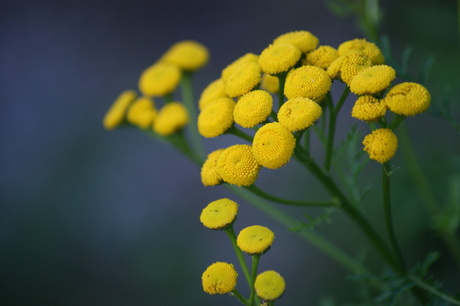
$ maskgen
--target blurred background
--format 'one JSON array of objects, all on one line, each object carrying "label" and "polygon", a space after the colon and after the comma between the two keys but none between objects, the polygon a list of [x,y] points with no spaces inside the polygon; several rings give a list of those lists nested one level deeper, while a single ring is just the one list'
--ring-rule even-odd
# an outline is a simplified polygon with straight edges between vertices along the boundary
[{"label": "blurred background", "polygon": [[[356,282],[346,279],[349,273],[298,237],[222,187],[202,187],[199,177],[199,169],[171,147],[153,140],[136,130],[124,129],[107,132],[102,128],[102,118],[114,99],[125,89],[137,89],[138,75],[174,43],[184,39],[193,39],[206,45],[211,53],[211,62],[194,76],[196,98],[208,83],[219,77],[222,68],[247,52],[260,53],[277,35],[296,30],[307,30],[316,35],[321,43],[337,47],[342,41],[364,36],[354,18],[341,18],[333,14],[322,1],[203,1],[8,1],[0,1],[0,268],[0,305],[238,305],[230,296],[208,296],[201,288],[201,273],[214,261],[237,262],[230,244],[223,233],[205,229],[199,221],[199,214],[206,204],[221,197],[229,197],[241,203],[235,231],[256,223],[269,227],[277,234],[273,248],[261,259],[260,270],[275,269],[285,277],[288,289],[278,305],[317,305],[326,298],[332,298],[340,305],[360,301]],[[384,2],[382,30],[391,40],[397,58],[407,45],[413,47],[412,69],[416,73],[427,56],[436,58],[429,88],[434,96],[449,87],[458,97],[459,52],[455,1],[391,1]],[[445,254],[433,267],[435,275],[444,281],[447,290],[458,290],[459,277],[448,252],[430,228],[429,218],[403,167],[394,178],[394,197],[402,200],[395,209],[397,229],[402,232],[401,243],[410,263],[415,265],[429,250],[441,250]],[[441,202],[445,199],[449,183],[459,172],[460,135],[444,121],[429,113],[408,120],[408,128],[419,158]],[[319,198],[324,194],[294,161],[275,171],[262,171],[258,185],[279,195]],[[366,243],[345,216],[333,214],[334,222],[315,229],[342,246],[354,256],[364,252]],[[352,121],[344,111],[339,124],[338,142]],[[379,182],[379,169],[370,162],[365,180]],[[369,202],[369,215],[381,222],[379,203]],[[223,137],[205,142],[209,150],[233,139]],[[287,207],[286,212],[302,217],[303,211]],[[314,209],[307,212],[313,216],[322,212]],[[373,265],[374,257],[368,256],[365,261]],[[458,105],[452,114],[458,119]]]}]

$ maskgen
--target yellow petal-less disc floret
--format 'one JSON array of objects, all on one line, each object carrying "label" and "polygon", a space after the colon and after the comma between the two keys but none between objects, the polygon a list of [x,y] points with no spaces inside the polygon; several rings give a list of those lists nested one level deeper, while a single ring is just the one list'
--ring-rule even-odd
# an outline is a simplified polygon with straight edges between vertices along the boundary
[{"label": "yellow petal-less disc floret", "polygon": [[300,97],[309,98],[313,100],[318,100],[324,96],[329,91],[332,84],[331,78],[329,76],[323,69],[315,66],[303,66],[293,70],[288,73],[285,84],[284,91],[285,96],[289,99]]},{"label": "yellow petal-less disc floret", "polygon": [[380,100],[370,95],[365,95],[359,97],[353,106],[351,116],[357,119],[364,121],[375,121],[379,118],[385,116],[387,108],[386,104],[385,104],[384,100]]},{"label": "yellow petal-less disc floret", "polygon": [[311,126],[318,119],[319,119],[322,113],[322,108],[314,101],[310,99],[306,98],[298,97],[300,98],[294,98],[287,101],[282,105],[278,112],[277,116],[279,123],[286,127],[286,128],[292,132],[302,130],[307,128]]},{"label": "yellow petal-less disc floret", "polygon": [[201,223],[206,227],[213,229],[223,229],[227,227],[232,224],[235,220],[238,212],[238,204],[235,202],[227,198],[223,198],[212,202],[207,205],[202,211],[200,218]]},{"label": "yellow petal-less disc floret", "polygon": [[157,133],[162,136],[166,136],[170,135],[183,128],[187,124],[189,119],[187,109],[182,103],[178,102],[170,102],[162,107],[159,111],[153,123],[153,130]]},{"label": "yellow petal-less disc floret", "polygon": [[330,65],[333,61],[339,57],[339,55],[338,51],[334,48],[330,46],[326,45],[321,45],[323,46],[320,46],[316,49],[312,51],[307,53],[304,62],[305,65],[309,65],[316,66],[322,68],[326,70]]},{"label": "yellow petal-less disc floret", "polygon": [[207,158],[203,164],[201,170],[201,180],[203,185],[206,186],[214,186],[219,184],[222,182],[222,178],[218,172],[217,167],[217,162],[221,154],[224,150],[225,149],[218,149],[208,154]]},{"label": "yellow petal-less disc floret", "polygon": [[131,104],[128,110],[127,114],[127,118],[129,122],[140,127],[146,129],[144,128],[150,127],[157,114],[158,111],[155,109],[153,101],[149,98],[145,97],[140,97]]},{"label": "yellow petal-less disc floret", "polygon": [[197,120],[198,128],[199,133],[204,137],[208,138],[215,137],[222,135],[225,131],[231,127],[234,121],[233,116],[233,111],[235,106],[235,102],[231,98],[223,97],[224,98],[219,98],[209,103],[200,113]]},{"label": "yellow petal-less disc floret", "polygon": [[233,98],[236,97],[241,96],[249,92],[261,82],[261,68],[259,64],[255,62],[245,62],[239,64],[235,66],[228,78],[224,79],[225,85],[225,91],[228,96]]},{"label": "yellow petal-less disc floret", "polygon": [[225,81],[234,71],[240,64],[245,63],[252,62],[257,63],[258,61],[259,56],[255,54],[251,53],[246,53],[246,54],[242,56],[235,60],[224,68],[221,73],[221,78]]},{"label": "yellow petal-less disc floret", "polygon": [[396,75],[396,71],[391,67],[387,65],[377,65],[364,69],[357,73],[355,77],[351,80],[350,85],[350,90],[357,95],[375,94],[389,87],[390,83],[395,79]]},{"label": "yellow petal-less disc floret", "polygon": [[274,240],[275,236],[271,230],[266,227],[257,225],[247,227],[240,231],[237,237],[237,244],[240,249],[244,252],[251,254],[262,254],[266,252],[271,246]]},{"label": "yellow petal-less disc floret", "polygon": [[225,87],[223,79],[217,79],[210,83],[202,92],[198,102],[199,110],[201,111],[210,102],[218,98],[225,97],[227,97],[227,94],[225,92]]},{"label": "yellow petal-less disc floret", "polygon": [[309,52],[314,49],[318,46],[319,40],[316,36],[311,33],[307,31],[293,31],[281,35],[276,38],[273,42],[273,44],[288,43],[292,44],[296,47],[303,53]]},{"label": "yellow petal-less disc floret", "polygon": [[207,48],[203,45],[195,41],[189,40],[184,40],[186,41],[181,41],[171,46],[169,50],[163,55],[160,61],[170,63],[176,65],[181,69],[187,71],[194,71],[199,69],[207,63],[209,59],[209,52]]},{"label": "yellow petal-less disc floret", "polygon": [[279,78],[275,76],[273,76],[267,73],[263,73],[262,76],[261,87],[269,92],[274,94],[278,93],[279,87]]},{"label": "yellow petal-less disc floret", "polygon": [[139,89],[144,96],[163,96],[172,93],[177,87],[180,81],[182,75],[181,71],[177,65],[167,63],[159,62],[144,70],[141,74],[139,81]]},{"label": "yellow petal-less disc floret", "polygon": [[252,153],[252,149],[250,145],[237,144],[226,148],[221,154],[217,162],[217,169],[219,174],[225,182],[239,186],[248,186],[253,184],[257,179],[260,168],[260,166],[255,159]]},{"label": "yellow petal-less disc floret", "polygon": [[339,55],[343,55],[351,51],[360,51],[364,53],[367,57],[371,59],[372,63],[375,65],[384,64],[385,59],[381,51],[374,43],[370,42],[365,39],[354,39],[352,40],[346,41],[339,45],[338,49]]},{"label": "yellow petal-less disc floret", "polygon": [[256,291],[257,296],[266,301],[272,301],[281,297],[284,293],[286,284],[284,278],[278,273],[272,270],[271,270],[260,273],[258,276],[257,275],[254,286]]},{"label": "yellow petal-less disc floret", "polygon": [[120,125],[124,121],[126,112],[129,106],[137,97],[136,92],[131,90],[126,90],[120,94],[110,107],[104,117],[103,121],[103,125],[105,129],[110,130],[114,129]]},{"label": "yellow petal-less disc floret", "polygon": [[364,150],[369,154],[369,158],[374,160],[380,163],[384,163],[390,160],[396,153],[398,145],[398,141],[397,137],[391,129],[383,128],[379,129],[375,129],[372,133],[367,135],[362,142],[364,146]]},{"label": "yellow petal-less disc floret", "polygon": [[262,90],[254,90],[242,96],[238,101],[234,109],[233,113],[235,122],[241,126],[247,128],[251,128],[260,123],[266,120],[271,113],[273,105],[273,99],[271,95],[266,91]]},{"label": "yellow petal-less disc floret", "polygon": [[428,90],[423,86],[417,83],[409,82],[405,82],[400,84],[396,85],[389,90],[384,99],[389,109],[394,113],[406,116],[413,116],[421,113],[425,111],[429,108],[431,101],[431,96]]},{"label": "yellow petal-less disc floret", "polygon": [[296,64],[299,60],[301,56],[301,51],[296,47],[292,44],[288,43],[279,43],[270,45],[262,51],[259,57],[259,61],[258,61],[263,72],[271,74],[276,74],[287,71]]},{"label": "yellow petal-less disc floret", "polygon": [[204,291],[209,294],[226,294],[231,292],[235,289],[237,282],[237,278],[238,274],[232,264],[224,262],[216,262],[211,265],[206,269],[202,275],[202,286]]},{"label": "yellow petal-less disc floret", "polygon": [[264,125],[255,133],[252,146],[252,151],[257,162],[264,167],[271,169],[276,169],[285,165],[290,159],[294,151],[295,145],[295,139],[291,132],[279,122],[272,122]]},{"label": "yellow petal-less disc floret", "polygon": [[345,54],[340,56],[335,60],[331,63],[327,70],[327,72],[332,79],[340,79],[348,85],[349,85],[352,79],[362,70],[372,66],[372,62],[363,52],[359,51],[350,51]]}]

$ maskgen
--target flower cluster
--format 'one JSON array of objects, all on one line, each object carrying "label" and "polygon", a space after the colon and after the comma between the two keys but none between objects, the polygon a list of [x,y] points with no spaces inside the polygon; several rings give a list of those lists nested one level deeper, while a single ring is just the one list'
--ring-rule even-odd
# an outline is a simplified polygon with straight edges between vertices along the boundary
[{"label": "flower cluster", "polygon": [[[104,127],[109,130],[114,129],[125,123],[133,125],[145,130],[151,130],[161,136],[168,136],[182,129],[189,122],[189,114],[185,106],[181,102],[173,100],[173,94],[179,86],[184,74],[193,72],[203,67],[209,61],[209,53],[206,47],[197,42],[188,40],[176,43],[168,50],[164,53],[158,61],[144,70],[139,77],[138,88],[141,95],[132,90],[128,90],[124,92],[118,97],[105,115],[103,123]],[[166,102],[162,107],[158,109],[154,99],[163,98]]]},{"label": "flower cluster", "polygon": [[[208,204],[202,211],[200,217],[201,223],[207,228],[215,230],[224,230],[229,237],[237,254],[244,252],[253,257],[253,263],[252,272],[257,271],[257,267],[260,256],[266,253],[272,246],[275,236],[273,232],[268,228],[263,226],[257,225],[250,226],[243,229],[236,236],[233,228],[238,212],[238,204],[227,198],[222,198]],[[232,264],[224,262],[215,262],[206,269],[202,275],[202,286],[204,291],[209,294],[222,294],[231,293],[243,300],[236,288],[238,274]],[[279,298],[284,293],[285,287],[285,280],[276,272],[271,270],[263,272],[258,275],[249,275],[249,271],[243,256],[239,256],[240,263],[253,293],[263,300],[268,301],[272,301]],[[255,298],[252,293],[250,299]]]}]

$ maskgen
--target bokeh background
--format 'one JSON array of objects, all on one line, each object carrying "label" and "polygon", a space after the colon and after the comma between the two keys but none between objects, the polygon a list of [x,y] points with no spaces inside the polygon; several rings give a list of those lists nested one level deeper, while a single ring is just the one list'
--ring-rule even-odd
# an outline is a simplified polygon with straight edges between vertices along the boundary
[{"label": "bokeh background", "polygon": [[[295,235],[222,187],[206,188],[200,184],[198,168],[169,146],[155,141],[135,130],[126,129],[107,132],[102,127],[102,117],[114,99],[125,89],[136,89],[139,73],[155,61],[171,44],[184,39],[194,39],[206,45],[211,51],[211,63],[194,76],[196,98],[207,84],[218,77],[222,68],[246,52],[259,53],[278,35],[295,30],[307,30],[319,37],[321,43],[337,47],[343,41],[364,36],[353,17],[341,18],[333,14],[322,1],[240,1],[88,1],[0,1],[0,305],[236,305],[237,301],[228,296],[210,296],[202,291],[200,277],[205,268],[214,261],[237,262],[231,247],[223,233],[207,230],[198,222],[201,209],[209,202],[221,197],[231,197],[240,202],[240,212],[235,230],[254,224],[269,226],[276,234],[275,246],[261,259],[261,270],[276,269],[286,278],[288,288],[279,305],[318,305],[323,298],[333,297],[339,305],[359,301],[358,286],[346,277],[349,273]],[[398,57],[407,45],[413,47],[412,69],[415,73],[427,56],[436,56],[429,89],[436,94],[448,87],[458,95],[459,52],[455,1],[423,1],[384,1],[382,31],[389,36]],[[445,121],[429,114],[409,120],[408,127],[419,157],[440,199],[444,200],[450,179],[459,172],[460,137]],[[430,228],[428,215],[423,211],[420,200],[403,167],[394,180],[395,196],[402,200],[395,209],[403,247],[411,264],[422,259],[426,251],[444,248]],[[300,198],[322,196],[319,186],[292,161],[285,168],[275,171],[263,171],[258,184],[277,193]],[[365,254],[366,243],[344,216],[335,213],[333,222],[317,229],[354,255]],[[446,252],[433,268],[433,273],[445,282],[446,290],[457,290],[460,280],[449,256]],[[351,121],[345,111],[339,124],[339,141]],[[381,221],[379,206],[370,201],[369,213],[377,221]],[[378,183],[378,169],[371,164],[366,179]],[[206,142],[209,149],[233,139],[223,138]],[[302,217],[303,211],[287,208],[287,212]],[[375,260],[371,253],[365,260],[372,265]]]}]

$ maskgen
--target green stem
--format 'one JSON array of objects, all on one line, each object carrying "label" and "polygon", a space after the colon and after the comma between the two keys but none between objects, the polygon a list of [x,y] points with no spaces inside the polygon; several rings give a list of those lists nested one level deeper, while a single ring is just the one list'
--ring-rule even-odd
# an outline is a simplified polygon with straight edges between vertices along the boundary
[{"label": "green stem", "polygon": [[412,275],[408,276],[408,277],[411,281],[415,283],[415,285],[424,290],[444,300],[453,304],[454,305],[460,305],[460,300],[457,299],[433,287],[417,277]]},{"label": "green stem", "polygon": [[260,255],[253,255],[251,256],[252,262],[251,281],[252,281],[250,289],[250,296],[249,301],[250,299],[250,304],[252,305],[256,296],[255,288],[254,285],[257,274],[258,267],[260,258]]},{"label": "green stem", "polygon": [[249,304],[249,300],[243,297],[239,291],[235,288],[230,294],[236,297],[242,304],[247,305],[252,305],[250,304]]},{"label": "green stem", "polygon": [[327,207],[334,206],[332,207],[337,207],[341,204],[335,199],[334,199],[330,201],[320,202],[308,202],[293,200],[285,199],[273,196],[262,190],[254,185],[249,185],[251,186],[244,187],[244,188],[257,195],[265,199],[281,204],[297,206],[318,207]]},{"label": "green stem", "polygon": [[398,244],[394,228],[393,221],[391,203],[391,183],[390,185],[391,168],[388,162],[382,165],[382,185],[383,201],[385,221],[386,228],[390,243],[395,254],[398,260],[399,268],[400,271],[405,271],[405,266],[401,250]]},{"label": "green stem", "polygon": [[195,151],[199,159],[203,161],[205,160],[206,154],[202,138],[198,131],[197,122],[197,115],[196,106],[194,102],[192,82],[191,81],[191,73],[187,72],[184,72],[181,80],[182,98],[185,105],[189,113],[189,119],[190,121],[189,126],[190,130],[190,134]]},{"label": "green stem", "polygon": [[231,134],[241,138],[251,143],[252,143],[253,139],[253,137],[249,135],[237,128],[234,125],[225,131],[225,134]]},{"label": "green stem", "polygon": [[247,281],[249,286],[251,287],[252,282],[251,280],[251,276],[245,259],[243,254],[241,250],[238,246],[236,241],[237,239],[236,235],[234,231],[233,226],[228,226],[225,230],[231,242],[239,262]]},{"label": "green stem", "polygon": [[278,98],[278,110],[284,103],[284,89],[287,73],[288,72],[282,72],[277,75],[279,81]]}]

